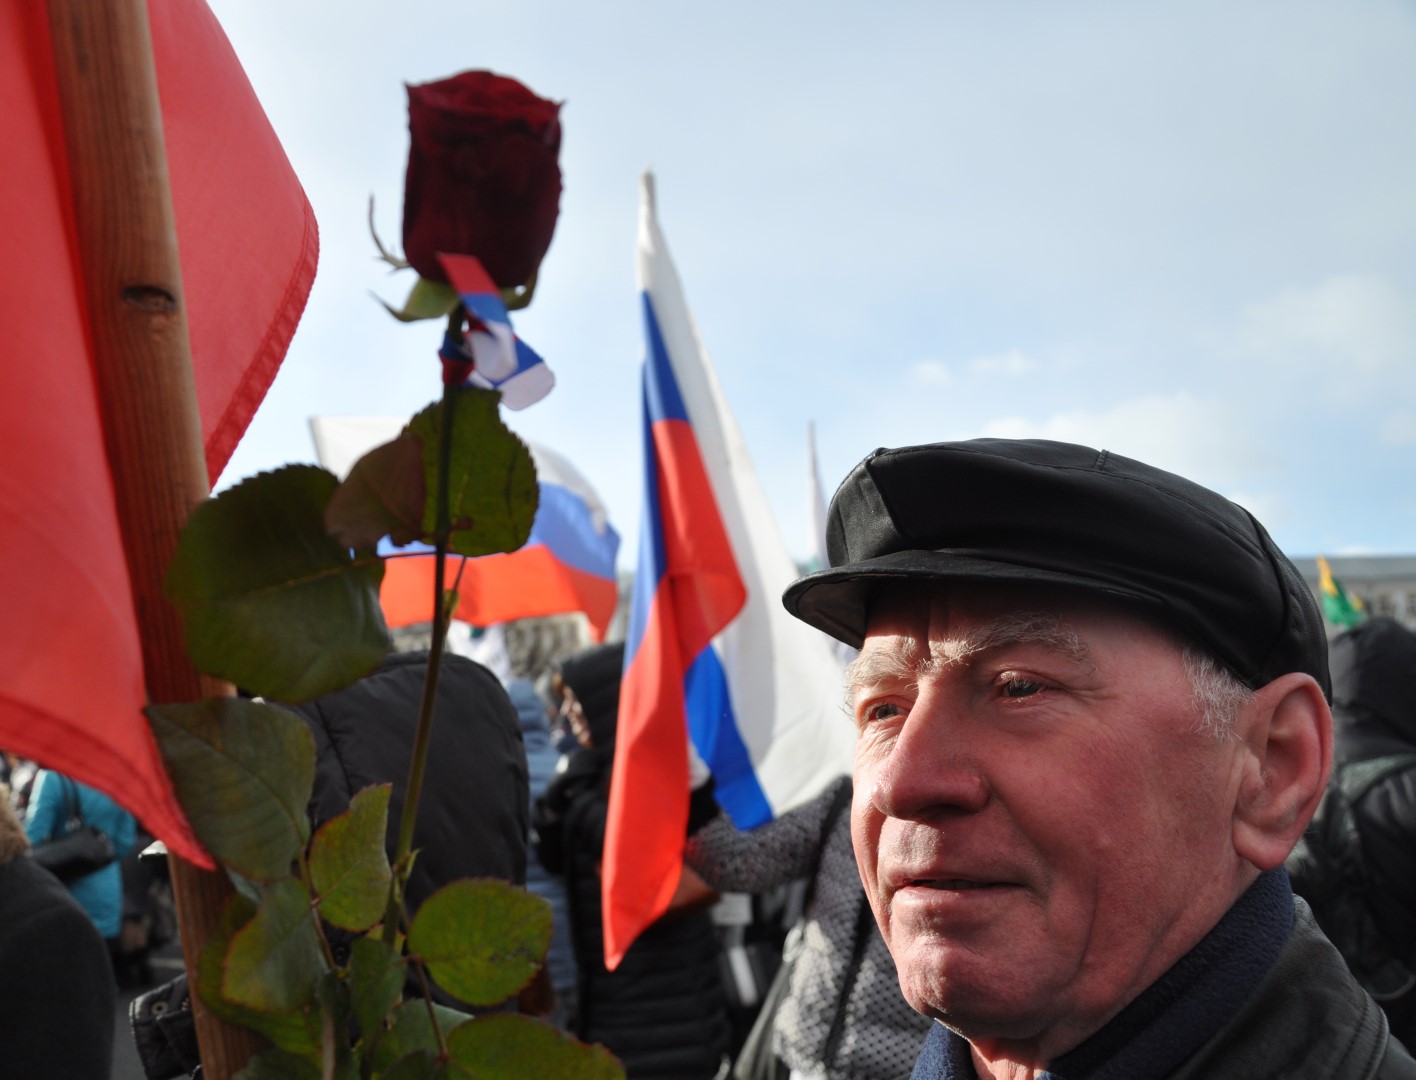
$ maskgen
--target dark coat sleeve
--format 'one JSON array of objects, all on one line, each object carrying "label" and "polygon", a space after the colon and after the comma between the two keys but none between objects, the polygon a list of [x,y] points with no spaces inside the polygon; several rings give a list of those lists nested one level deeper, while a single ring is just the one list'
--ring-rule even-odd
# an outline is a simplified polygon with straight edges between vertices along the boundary
[{"label": "dark coat sleeve", "polygon": [[66,1080],[109,1080],[114,1032],[115,990],[106,946],[92,920],[53,877],[21,855],[14,864],[0,867],[0,911],[5,915],[0,930],[0,1015],[0,1049],[3,1053],[3,1075],[18,1077],[62,1077]]},{"label": "dark coat sleeve", "polygon": [[1391,775],[1368,792],[1355,808],[1364,858],[1378,887],[1369,894],[1374,918],[1396,952],[1410,966],[1416,963],[1416,920],[1411,916],[1416,910],[1416,766]]}]

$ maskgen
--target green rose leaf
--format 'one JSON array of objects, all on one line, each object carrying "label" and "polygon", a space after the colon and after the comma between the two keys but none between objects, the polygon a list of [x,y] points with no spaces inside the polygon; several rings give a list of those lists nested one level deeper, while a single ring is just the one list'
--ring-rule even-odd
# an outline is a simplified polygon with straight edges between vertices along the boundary
[{"label": "green rose leaf", "polygon": [[272,1047],[253,1056],[243,1069],[234,1076],[233,1080],[322,1080],[323,1073],[320,1066],[306,1059]]},{"label": "green rose leaf", "polygon": [[229,1024],[257,1031],[283,1050],[311,1061],[320,1061],[322,1037],[322,1023],[315,1009],[307,1007],[296,1010],[257,1010],[230,997],[226,988],[227,960],[235,936],[254,921],[258,907],[242,896],[236,894],[228,903],[198,958],[195,981],[196,990],[203,1003],[219,1018]]},{"label": "green rose leaf", "polygon": [[446,1067],[438,1065],[436,1052],[432,1050],[420,1050],[400,1059],[387,1068],[378,1073],[380,1080],[442,1080],[448,1075]]},{"label": "green rose leaf", "polygon": [[372,1045],[383,1030],[385,1018],[399,1001],[405,977],[405,969],[401,954],[378,938],[365,936],[356,938],[351,945],[348,982],[353,1012],[366,1045]]},{"label": "green rose leaf", "polygon": [[452,1076],[472,1080],[522,1080],[526,1077],[554,1077],[558,1080],[624,1080],[625,1072],[620,1063],[602,1046],[588,1046],[543,1022],[530,1017],[512,1014],[496,1014],[478,1018],[458,1028],[447,1036]]},{"label": "green rose leaf", "polygon": [[315,748],[309,729],[296,715],[277,706],[236,698],[214,698],[194,703],[148,706],[145,711],[180,802],[198,837],[211,854],[241,875],[266,882],[290,876],[293,861],[310,835],[306,808],[313,788]]},{"label": "green rose leaf", "polygon": [[[428,1053],[430,1062],[438,1055],[439,1049],[425,1000],[404,1001],[392,1011],[392,1025],[380,1035],[369,1056],[377,1075],[384,1077],[395,1064],[422,1051]],[[437,1016],[439,1026],[445,1035],[472,1018],[467,1014],[436,1004],[432,1007]]]},{"label": "green rose leaf", "polygon": [[292,878],[269,884],[253,919],[234,934],[226,956],[222,992],[235,1003],[262,1011],[293,1012],[308,1008],[314,1000],[316,985],[326,969],[313,917],[311,897],[302,884]]},{"label": "green rose leaf", "polygon": [[338,483],[332,472],[313,466],[293,465],[252,477],[196,507],[182,533],[164,586],[181,613],[188,653],[198,669],[236,684],[259,696],[288,701],[305,700],[341,687],[372,671],[389,651],[389,638],[378,601],[383,562],[371,554],[357,558],[324,531],[324,512]]},{"label": "green rose leaf", "polygon": [[436,984],[469,1005],[490,1005],[504,1000],[527,984],[537,970],[549,944],[551,932],[551,910],[546,900],[497,879],[473,879],[452,882],[426,899],[413,919],[408,938],[409,951],[423,960]]},{"label": "green rose leaf", "polygon": [[[500,393],[471,387],[457,391],[449,472],[449,510],[452,530],[448,549],[457,554],[475,556],[514,551],[526,543],[536,512],[539,494],[534,464],[528,447],[503,424],[499,408]],[[423,534],[433,536],[436,530],[436,477],[442,418],[442,404],[434,403],[415,415],[407,428],[422,440],[427,498],[423,515]]]},{"label": "green rose leaf", "polygon": [[385,784],[363,789],[354,795],[347,811],[328,821],[316,832],[310,850],[310,870],[322,917],[331,924],[346,930],[361,931],[368,929],[381,919],[387,907],[391,873],[385,843],[391,785]]},{"label": "green rose leaf", "polygon": [[324,515],[325,531],[343,546],[358,551],[373,551],[382,537],[389,536],[393,543],[402,546],[420,538],[425,499],[422,444],[416,436],[406,432],[394,440],[377,447],[359,459],[333,494]]},{"label": "green rose leaf", "polygon": [[446,317],[460,302],[460,298],[455,289],[449,284],[424,278],[420,276],[415,283],[401,309],[396,309],[381,299],[380,303],[398,320],[407,322]]}]

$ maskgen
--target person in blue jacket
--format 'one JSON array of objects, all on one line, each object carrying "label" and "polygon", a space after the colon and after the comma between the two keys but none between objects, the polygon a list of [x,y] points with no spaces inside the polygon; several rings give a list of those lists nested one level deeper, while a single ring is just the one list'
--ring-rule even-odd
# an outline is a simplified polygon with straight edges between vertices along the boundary
[{"label": "person in blue jacket", "polygon": [[102,830],[112,842],[117,857],[105,867],[68,883],[68,888],[90,917],[109,946],[110,954],[116,957],[123,915],[123,892],[120,860],[134,847],[137,829],[135,817],[104,793],[51,770],[41,770],[36,777],[24,824],[26,835],[32,846],[63,835],[69,814],[68,806],[75,806],[84,823]]}]

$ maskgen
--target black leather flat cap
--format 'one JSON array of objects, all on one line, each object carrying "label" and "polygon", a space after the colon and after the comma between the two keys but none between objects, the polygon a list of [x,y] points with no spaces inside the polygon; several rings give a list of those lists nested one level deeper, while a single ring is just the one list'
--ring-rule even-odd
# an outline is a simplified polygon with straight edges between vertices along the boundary
[{"label": "black leather flat cap", "polygon": [[785,591],[784,604],[793,615],[850,645],[861,646],[874,593],[885,581],[1035,583],[1071,588],[1141,606],[1209,651],[1252,689],[1290,671],[1308,672],[1330,696],[1325,632],[1315,599],[1301,576],[1254,517],[1232,501],[1177,475],[1104,451],[1053,441],[980,439],[874,451],[847,476],[831,502],[827,525],[829,568],[800,578]]}]

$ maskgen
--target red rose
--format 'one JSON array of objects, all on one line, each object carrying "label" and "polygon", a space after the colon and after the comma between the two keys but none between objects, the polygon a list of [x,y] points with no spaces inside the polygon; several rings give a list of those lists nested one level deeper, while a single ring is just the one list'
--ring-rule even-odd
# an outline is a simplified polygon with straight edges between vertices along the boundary
[{"label": "red rose", "polygon": [[424,279],[448,280],[435,255],[441,253],[476,255],[492,279],[503,289],[523,285],[531,278],[550,244],[556,222],[561,184],[558,156],[560,141],[559,104],[540,98],[517,81],[485,71],[470,71],[436,82],[408,86],[411,141],[405,191],[403,239],[405,257]]}]

